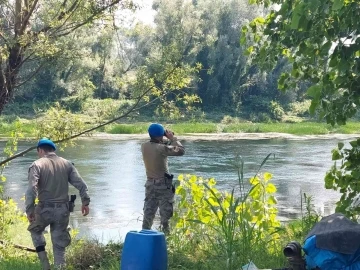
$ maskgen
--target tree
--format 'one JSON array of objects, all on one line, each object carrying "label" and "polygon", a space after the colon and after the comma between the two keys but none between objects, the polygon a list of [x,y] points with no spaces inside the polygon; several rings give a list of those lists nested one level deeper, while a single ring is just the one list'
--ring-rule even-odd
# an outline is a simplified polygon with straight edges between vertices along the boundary
[{"label": "tree", "polygon": [[[3,110],[5,105],[9,102],[17,88],[28,81],[31,77],[42,69],[47,62],[55,59],[61,55],[66,47],[63,37],[86,25],[93,23],[101,19],[100,23],[106,23],[107,20],[114,19],[112,15],[117,8],[126,9],[130,9],[134,8],[132,1],[122,0],[89,0],[85,1],[79,0],[0,0],[0,7],[0,114]],[[38,65],[27,69],[27,73],[21,72],[28,63],[37,60],[41,60]]]},{"label": "tree", "polygon": [[260,14],[260,8],[252,9],[247,2],[242,0],[212,1],[202,0],[204,1],[198,1],[197,6],[201,11],[202,15],[203,27],[208,34],[208,40],[201,51],[198,55],[198,61],[202,63],[205,69],[200,73],[199,94],[204,101],[204,105],[210,108],[217,106],[218,108],[232,110],[240,99],[240,97],[249,78],[249,74],[246,68],[246,58],[244,54],[245,46],[240,46],[239,42],[241,27]]},{"label": "tree", "polygon": [[[313,114],[318,107],[321,111],[320,115],[330,124],[343,124],[358,111],[360,103],[360,35],[360,6],[358,0],[319,0],[315,1],[307,0],[252,0],[251,2],[268,6],[273,5],[270,14],[265,18],[257,18],[247,27],[243,28],[243,34],[242,41],[245,42],[246,36],[257,43],[247,49],[255,61],[265,68],[271,69],[280,58],[287,58],[292,64],[291,72],[282,74],[278,84],[281,89],[288,89],[300,82],[306,81],[311,84],[306,93],[313,99],[309,110]],[[359,202],[354,208],[353,203],[360,190],[359,184],[360,168],[360,140],[350,141],[350,148],[345,148],[343,143],[339,143],[337,148],[332,151],[332,158],[335,162],[325,177],[325,188],[339,190],[342,195],[335,210],[354,218],[359,217]]]},{"label": "tree", "polygon": [[319,0],[315,1],[307,0],[251,0],[252,3],[263,4],[271,9],[266,18],[257,18],[250,23],[248,27],[242,29],[243,33],[242,42],[246,42],[246,37],[254,43],[248,50],[255,62],[268,69],[272,69],[277,62],[282,58],[288,59],[292,65],[291,72],[281,74],[278,84],[280,89],[290,89],[300,82],[306,81],[311,84],[306,93],[313,99],[309,110],[313,114],[318,107],[321,111],[320,116],[325,118],[329,124],[345,124],[347,119],[353,116],[357,111],[360,104],[360,22],[360,8],[359,1],[351,0]]}]

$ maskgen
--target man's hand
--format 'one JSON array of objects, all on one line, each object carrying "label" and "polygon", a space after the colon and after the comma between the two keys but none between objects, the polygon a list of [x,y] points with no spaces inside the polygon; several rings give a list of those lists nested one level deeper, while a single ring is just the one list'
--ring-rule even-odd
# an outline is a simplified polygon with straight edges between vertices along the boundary
[{"label": "man's hand", "polygon": [[165,136],[170,140],[172,140],[174,137],[174,133],[170,130],[165,130]]},{"label": "man's hand", "polygon": [[34,213],[29,213],[31,214],[27,214],[27,218],[30,223],[34,221],[35,221],[35,217]]},{"label": "man's hand", "polygon": [[82,210],[82,215],[85,216],[87,216],[89,213],[89,206],[82,205],[81,212]]}]

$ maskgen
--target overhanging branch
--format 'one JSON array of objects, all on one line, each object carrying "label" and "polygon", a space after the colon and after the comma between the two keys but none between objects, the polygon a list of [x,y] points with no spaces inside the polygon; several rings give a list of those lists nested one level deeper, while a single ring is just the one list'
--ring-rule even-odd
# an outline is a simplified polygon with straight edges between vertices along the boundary
[{"label": "overhanging branch", "polygon": [[[76,134],[60,140],[54,141],[54,143],[59,143],[73,139],[90,132],[110,124],[125,117],[129,115],[133,112],[138,110],[142,108],[144,106],[137,108],[140,102],[155,86],[150,86],[139,96],[138,96],[134,105],[125,113],[120,116],[110,120],[104,123],[88,129]],[[12,160],[23,156],[27,153],[37,148],[36,146],[32,146],[23,151],[11,156],[0,162],[0,166],[6,164]],[[175,72],[178,67],[178,65],[174,65],[176,66],[170,70],[163,79],[162,82],[165,82],[169,77],[171,75]],[[183,58],[183,56],[182,55],[180,62]]]}]

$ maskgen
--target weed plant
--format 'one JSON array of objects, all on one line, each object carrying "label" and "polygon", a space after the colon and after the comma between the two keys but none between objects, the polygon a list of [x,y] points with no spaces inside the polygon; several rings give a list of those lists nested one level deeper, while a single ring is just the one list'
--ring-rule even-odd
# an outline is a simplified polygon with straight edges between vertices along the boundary
[{"label": "weed plant", "polygon": [[276,200],[274,196],[276,188],[271,182],[272,175],[268,173],[260,173],[261,168],[269,157],[269,155],[261,165],[258,172],[250,179],[251,189],[246,189],[243,174],[243,162],[241,158],[237,158],[238,166],[238,190],[233,189],[229,192],[221,192],[216,189],[216,179],[205,179],[192,175],[181,175],[178,179],[180,183],[176,191],[180,198],[177,203],[178,210],[173,219],[175,228],[169,239],[170,251],[188,255],[189,261],[206,261],[208,265],[212,265],[207,269],[237,269],[252,260],[258,267],[279,267],[285,262],[281,252],[281,244],[279,232],[281,226],[277,218]]}]

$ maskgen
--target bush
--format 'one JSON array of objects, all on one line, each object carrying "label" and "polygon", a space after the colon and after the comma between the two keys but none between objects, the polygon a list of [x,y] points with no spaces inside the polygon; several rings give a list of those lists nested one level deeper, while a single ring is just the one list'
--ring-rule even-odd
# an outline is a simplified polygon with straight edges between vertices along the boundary
[{"label": "bush", "polygon": [[[71,113],[62,108],[59,103],[56,103],[55,106],[50,108],[41,119],[37,119],[36,126],[36,137],[39,138],[46,137],[51,139],[55,141],[60,140],[67,138],[84,130],[84,124],[81,120],[79,116]],[[70,145],[74,142],[71,140],[62,142],[62,146]]]},{"label": "bush", "polygon": [[92,240],[78,239],[73,242],[70,249],[67,253],[67,260],[68,270],[80,270],[95,269],[99,269],[106,264],[114,260],[118,266],[119,264],[119,256],[122,249],[123,245],[110,242],[109,244],[105,245],[100,243],[96,240]]},{"label": "bush", "polygon": [[290,114],[302,117],[306,117],[309,116],[309,108],[311,104],[311,100],[306,100],[302,102],[294,102],[289,105],[290,109]]},{"label": "bush", "polygon": [[275,101],[271,101],[269,107],[270,114],[274,120],[281,121],[285,113],[283,108],[282,107],[279,103]]},{"label": "bush", "polygon": [[261,267],[271,262],[266,257],[276,260],[281,253],[278,249],[280,242],[278,231],[280,227],[280,223],[277,218],[276,200],[274,196],[276,188],[270,181],[272,177],[271,173],[257,174],[250,179],[249,188],[245,188],[242,171],[243,163],[239,165],[239,182],[238,191],[234,189],[230,192],[222,192],[216,189],[216,179],[205,179],[192,175],[179,175],[180,184],[175,191],[181,198],[176,202],[178,211],[174,213],[173,220],[175,227],[169,239],[169,246],[178,251],[186,249],[195,252],[190,255],[199,257],[202,253],[208,255],[208,263],[216,264],[217,269],[223,268],[231,270],[235,269],[251,260]]},{"label": "bush", "polygon": [[127,112],[134,103],[130,100],[125,100],[103,99],[104,100],[97,99],[88,99],[83,106],[83,113],[87,115],[96,120],[96,122],[101,122],[104,120],[108,120],[116,117],[121,115],[122,113]]},{"label": "bush", "polygon": [[63,98],[60,102],[61,107],[62,107],[67,110],[73,112],[80,112],[83,108],[84,104],[86,101],[87,100],[78,96],[70,96],[72,97]]},{"label": "bush", "polygon": [[240,122],[238,118],[237,117],[233,117],[228,115],[225,115],[221,121],[221,124],[236,124]]}]

